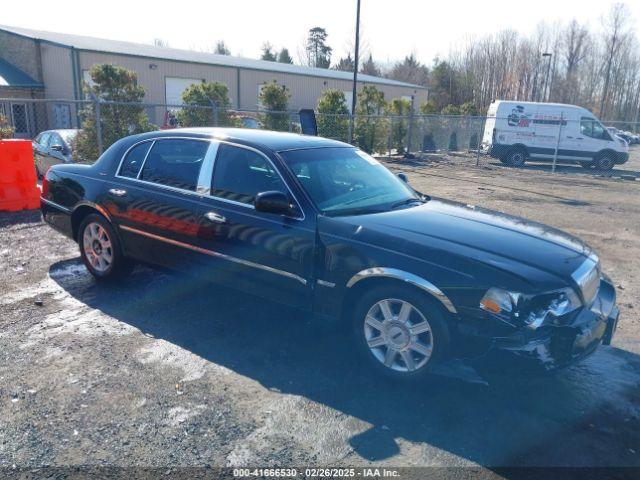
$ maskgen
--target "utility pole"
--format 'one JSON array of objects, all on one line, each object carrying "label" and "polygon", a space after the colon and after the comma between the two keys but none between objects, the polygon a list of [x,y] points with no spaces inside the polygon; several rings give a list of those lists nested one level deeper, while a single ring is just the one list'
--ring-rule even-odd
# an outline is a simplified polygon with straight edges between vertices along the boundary
[{"label": "utility pole", "polygon": [[547,94],[547,98],[551,97],[547,93],[547,87],[548,85],[550,72],[551,64],[552,53],[546,52],[542,53],[542,57],[548,57],[549,59],[547,67],[547,71],[546,73],[543,91],[542,100],[544,103],[545,99],[545,94]]},{"label": "utility pole", "polygon": [[349,143],[353,144],[354,130],[354,120],[357,98],[357,79],[359,64],[359,35],[360,13],[360,0],[357,0],[356,26],[355,37],[354,71],[353,76],[352,94],[351,111],[349,127]]}]

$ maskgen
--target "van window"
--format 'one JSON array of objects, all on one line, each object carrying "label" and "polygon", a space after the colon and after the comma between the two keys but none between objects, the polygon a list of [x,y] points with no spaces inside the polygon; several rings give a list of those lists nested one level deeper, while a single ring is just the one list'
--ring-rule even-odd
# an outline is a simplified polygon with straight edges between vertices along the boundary
[{"label": "van window", "polygon": [[586,117],[581,117],[580,128],[581,134],[595,139],[607,140],[611,140],[610,136],[606,129],[595,119]]},{"label": "van window", "polygon": [[155,142],[148,155],[139,179],[185,190],[196,191],[199,172],[209,146],[208,142],[195,140],[173,139],[162,139]]}]

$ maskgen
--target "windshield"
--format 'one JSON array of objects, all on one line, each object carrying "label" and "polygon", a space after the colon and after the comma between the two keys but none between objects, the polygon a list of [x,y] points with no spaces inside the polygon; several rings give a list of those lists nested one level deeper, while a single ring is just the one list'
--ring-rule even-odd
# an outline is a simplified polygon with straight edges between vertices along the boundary
[{"label": "windshield", "polygon": [[281,154],[289,168],[299,181],[319,210],[328,215],[366,214],[389,210],[397,205],[410,204],[412,200],[416,202],[421,201],[421,196],[371,156],[355,148],[321,148],[283,152]]}]

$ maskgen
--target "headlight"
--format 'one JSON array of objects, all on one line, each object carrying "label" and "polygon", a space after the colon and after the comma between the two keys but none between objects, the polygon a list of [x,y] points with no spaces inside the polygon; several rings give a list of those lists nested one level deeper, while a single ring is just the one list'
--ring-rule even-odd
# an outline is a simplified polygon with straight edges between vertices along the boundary
[{"label": "headlight", "polygon": [[480,301],[480,308],[503,320],[515,325],[525,325],[533,329],[538,328],[550,317],[560,317],[580,308],[582,304],[580,298],[572,288],[568,288],[537,295],[527,295],[517,292],[509,291],[492,286],[485,294]]},{"label": "headlight", "polygon": [[492,287],[484,295],[480,302],[480,308],[481,308],[497,316],[505,318],[509,318],[513,316],[519,317],[518,304],[522,296],[520,293],[508,291],[497,287]]}]

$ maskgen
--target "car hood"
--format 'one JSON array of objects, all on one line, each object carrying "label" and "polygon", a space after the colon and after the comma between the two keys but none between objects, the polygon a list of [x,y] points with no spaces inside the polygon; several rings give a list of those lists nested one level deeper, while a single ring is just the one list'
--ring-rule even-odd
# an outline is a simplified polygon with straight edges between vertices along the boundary
[{"label": "car hood", "polygon": [[[409,249],[419,257],[420,246],[464,256],[471,256],[477,260],[506,268],[516,262],[567,279],[588,257],[596,255],[587,244],[578,238],[546,225],[495,211],[439,199],[432,199],[419,206],[375,214],[341,217],[363,235],[372,234],[366,241],[382,247],[399,251]],[[505,261],[495,261],[496,257]]]}]

